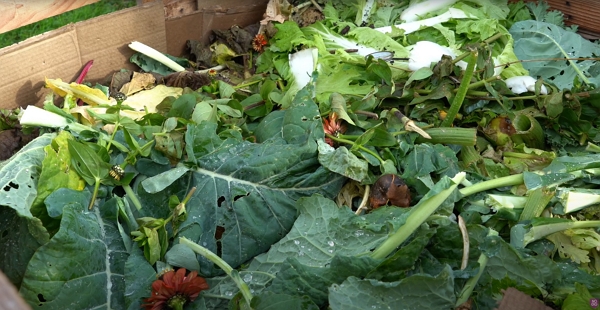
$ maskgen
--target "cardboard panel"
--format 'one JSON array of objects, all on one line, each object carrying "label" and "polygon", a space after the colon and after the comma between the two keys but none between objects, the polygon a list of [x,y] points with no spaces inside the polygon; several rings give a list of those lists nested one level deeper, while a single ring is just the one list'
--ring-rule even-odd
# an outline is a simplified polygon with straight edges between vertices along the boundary
[{"label": "cardboard panel", "polygon": [[167,50],[170,55],[181,56],[186,54],[186,44],[187,40],[191,39],[207,43],[209,42],[210,34],[213,29],[218,29],[222,30],[227,29],[234,25],[244,27],[260,21],[265,11],[268,0],[248,1],[225,0],[221,1],[213,0],[208,1],[199,1],[199,10],[191,14],[183,16],[172,18],[167,17],[166,21],[167,43],[168,45]]},{"label": "cardboard panel", "polygon": [[31,0],[27,1],[23,0],[19,1],[11,0],[0,0],[0,33],[6,32],[56,15],[94,3],[100,0],[55,0],[51,1],[45,0]]},{"label": "cardboard panel", "polygon": [[48,91],[44,87],[44,78],[59,78],[69,82],[75,80],[84,64],[93,58],[94,63],[85,81],[94,82],[102,82],[114,72],[122,68],[135,69],[135,66],[129,63],[129,58],[134,52],[126,45],[135,39],[161,51],[166,52],[166,37],[163,6],[158,2],[141,7],[135,7],[67,26],[29,39],[15,45],[0,49],[0,109],[22,107],[32,104],[40,105]]}]

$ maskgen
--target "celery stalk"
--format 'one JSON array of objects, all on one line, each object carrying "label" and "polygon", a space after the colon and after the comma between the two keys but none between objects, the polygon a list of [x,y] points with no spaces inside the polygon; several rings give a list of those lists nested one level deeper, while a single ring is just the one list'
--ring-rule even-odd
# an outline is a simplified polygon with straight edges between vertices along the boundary
[{"label": "celery stalk", "polygon": [[372,252],[371,257],[381,259],[386,257],[405,241],[409,238],[411,234],[433,214],[438,208],[450,195],[464,179],[467,174],[464,172],[460,172],[452,179],[453,185],[428,199],[420,201],[411,211],[404,225],[403,225],[393,234]]}]

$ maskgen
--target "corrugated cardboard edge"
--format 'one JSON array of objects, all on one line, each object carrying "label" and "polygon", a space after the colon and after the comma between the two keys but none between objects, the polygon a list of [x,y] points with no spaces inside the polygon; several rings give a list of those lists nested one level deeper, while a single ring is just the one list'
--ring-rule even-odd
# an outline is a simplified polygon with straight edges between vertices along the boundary
[{"label": "corrugated cardboard edge", "polygon": [[63,27],[32,38],[0,50],[0,109],[10,109],[32,105],[40,105],[48,91],[44,86],[44,78],[59,78],[70,83],[76,78],[84,64],[91,59],[95,61],[85,80],[91,82],[105,82],[115,70],[122,68],[135,69],[134,65],[130,64],[129,59],[134,52],[126,45],[132,41],[139,41],[166,53],[166,32],[163,5],[159,2],[149,4],[127,9]]}]

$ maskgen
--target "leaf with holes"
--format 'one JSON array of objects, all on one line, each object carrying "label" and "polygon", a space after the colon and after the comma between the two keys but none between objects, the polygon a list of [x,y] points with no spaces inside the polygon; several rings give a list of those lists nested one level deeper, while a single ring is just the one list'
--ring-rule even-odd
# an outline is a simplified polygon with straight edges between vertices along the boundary
[{"label": "leaf with holes", "polygon": [[[324,136],[317,106],[304,90],[298,93],[297,99],[290,108],[265,119],[261,126],[264,133],[268,132],[271,138],[262,137],[263,143],[245,142],[236,131],[222,137],[216,134],[217,124],[208,122],[188,126],[186,136],[186,150],[189,158],[195,161],[196,167],[188,169],[177,168],[142,181],[143,189],[137,191],[144,197],[143,191],[151,194],[158,193],[163,197],[182,194],[187,188],[196,187],[196,191],[186,206],[188,219],[181,224],[178,236],[184,236],[204,246],[217,254],[235,268],[255,256],[266,251],[289,231],[296,217],[296,199],[318,193],[333,198],[338,192],[345,178],[321,166],[318,161],[316,139]],[[200,260],[201,273],[206,275],[220,273],[211,262]],[[187,180],[185,184],[174,181]]]},{"label": "leaf with holes", "polygon": [[37,195],[37,185],[40,173],[39,168],[42,164],[45,156],[44,148],[51,143],[56,134],[46,134],[37,138],[28,144],[10,159],[0,164],[0,224],[0,268],[15,286],[20,286],[27,263],[37,248],[49,240],[49,235],[47,230],[39,219],[33,216],[30,209]]},{"label": "leaf with holes", "polygon": [[548,60],[552,59],[577,58],[599,57],[600,53],[600,46],[585,39],[575,32],[568,31],[556,25],[544,22],[528,20],[515,23],[509,30],[514,39],[514,51],[519,60],[545,59],[540,61],[524,62],[523,65],[533,77],[540,77],[547,81],[554,83],[559,89],[571,89],[575,78],[585,83],[600,86],[600,64],[593,60]]},{"label": "leaf with holes", "polygon": [[[39,248],[30,260],[19,292],[28,303],[54,309],[64,309],[66,305],[72,309],[125,309],[124,293],[125,289],[124,270],[128,255],[117,225],[117,198],[113,198],[102,206],[91,211],[87,211],[86,202],[64,206],[60,230],[44,245]],[[70,198],[66,197],[64,201],[68,202]]]}]

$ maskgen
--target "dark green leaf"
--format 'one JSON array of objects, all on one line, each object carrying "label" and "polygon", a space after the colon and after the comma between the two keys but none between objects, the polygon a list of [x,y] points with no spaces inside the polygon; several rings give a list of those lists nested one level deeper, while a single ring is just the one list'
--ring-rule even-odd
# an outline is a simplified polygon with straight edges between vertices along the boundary
[{"label": "dark green leaf", "polygon": [[332,310],[341,309],[352,309],[361,310],[374,308],[385,308],[394,305],[394,309],[453,309],[456,301],[453,272],[448,265],[441,273],[435,276],[416,274],[397,282],[383,282],[367,279],[362,280],[355,277],[350,277],[340,285],[334,285],[329,288],[329,304]]},{"label": "dark green leaf", "polygon": [[69,152],[71,155],[72,165],[81,177],[90,185],[92,185],[107,177],[108,173],[107,163],[105,163],[97,153],[87,144],[86,144],[72,140],[70,140],[68,144]]},{"label": "dark green leaf", "polygon": [[307,296],[297,296],[285,294],[278,294],[267,292],[263,293],[263,294],[256,296],[252,299],[251,305],[252,309],[261,310],[278,310],[282,309],[291,310],[317,310],[320,308]]},{"label": "dark green leaf", "polygon": [[196,104],[196,96],[193,94],[187,93],[189,94],[184,94],[177,98],[173,103],[171,108],[165,117],[176,117],[181,118],[188,119],[192,116],[192,112]]},{"label": "dark green leaf", "polygon": [[[26,301],[32,304],[53,308],[63,308],[67,305],[79,309],[102,308],[124,308],[124,267],[127,256],[123,242],[116,225],[117,211],[116,200],[111,200],[99,208],[89,212],[85,206],[68,205],[64,208],[60,230],[50,241],[38,249],[30,261],[21,286],[20,293]],[[93,292],[93,294],[82,294],[82,291]],[[80,264],[74,264],[75,260]]]}]

